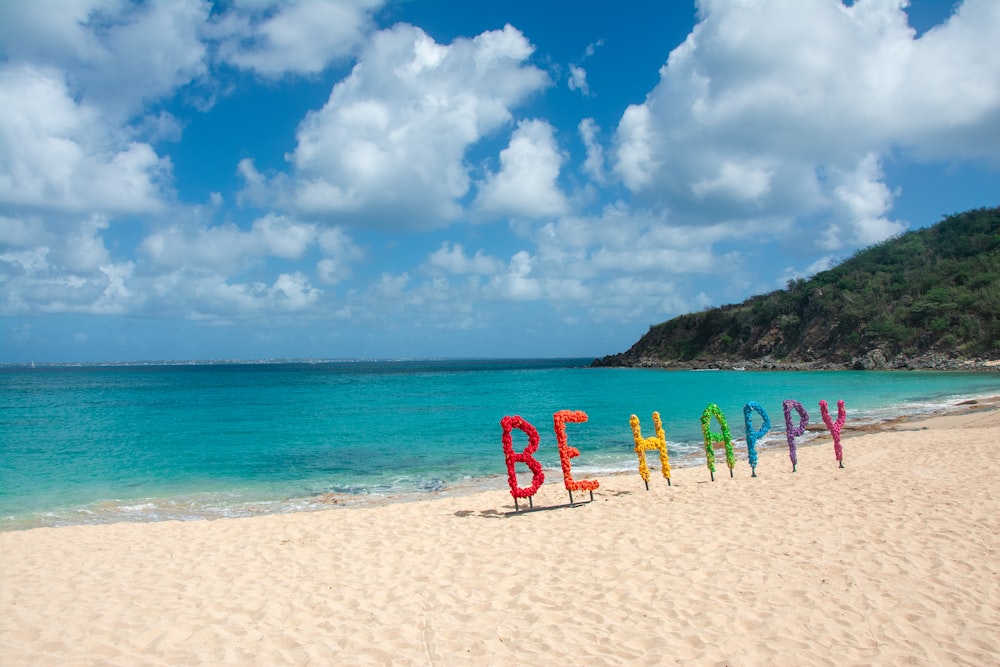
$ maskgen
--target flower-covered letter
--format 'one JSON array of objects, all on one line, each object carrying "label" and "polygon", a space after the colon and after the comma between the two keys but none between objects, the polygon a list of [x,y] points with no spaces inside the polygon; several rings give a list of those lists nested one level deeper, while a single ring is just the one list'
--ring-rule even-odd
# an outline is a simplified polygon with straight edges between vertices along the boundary
[{"label": "flower-covered letter", "polygon": [[[756,477],[755,469],[757,464],[758,458],[756,447],[757,441],[763,438],[769,430],[771,425],[767,412],[759,403],[751,401],[745,404],[743,409],[745,425],[745,429],[749,463],[752,469],[752,476]],[[762,427],[758,430],[753,430],[753,412],[757,412],[762,418]]]},{"label": "flower-covered letter", "polygon": [[[508,473],[508,479],[512,495],[515,499],[520,498],[529,498],[535,494],[545,479],[541,464],[533,456],[538,447],[540,437],[534,426],[519,416],[505,416],[500,423],[503,429],[502,441]],[[519,462],[526,464],[532,472],[532,482],[530,487],[524,488],[518,487],[515,464]],[[528,444],[522,452],[514,452],[512,442],[512,429],[522,430],[528,437]]]},{"label": "flower-covered letter", "polygon": [[843,455],[840,434],[846,418],[846,412],[845,403],[842,399],[837,401],[838,417],[834,423],[829,413],[827,400],[820,400],[819,404],[823,421],[830,432],[833,439],[835,454],[836,458],[839,463],[839,467],[843,469]]},{"label": "flower-covered letter", "polygon": [[652,419],[656,436],[643,438],[641,431],[639,418],[634,414],[630,416],[630,423],[635,445],[635,451],[638,458],[639,472],[646,485],[647,491],[649,487],[650,471],[647,464],[646,455],[647,450],[658,450],[662,474],[670,486],[671,471],[665,436],[659,412],[652,412]]},{"label": "flower-covered letter", "polygon": [[[721,442],[725,445],[726,460],[732,477],[735,463],[735,457],[731,436],[725,416],[718,406],[714,403],[708,405],[701,416],[701,425],[704,438],[707,464],[711,474],[712,481],[714,481],[715,459],[713,443]],[[714,416],[722,429],[722,434],[712,432],[710,428],[710,421]]]},{"label": "flower-covered letter", "polygon": [[553,414],[554,426],[563,473],[566,491],[593,491],[599,487],[599,482],[595,480],[586,480],[574,481],[571,472],[571,458],[579,456],[580,452],[577,448],[568,445],[565,424],[567,422],[579,423],[586,422],[588,417],[584,411],[561,410]]},{"label": "flower-covered letter", "polygon": [[[789,449],[789,453],[790,459],[793,465],[793,472],[795,472],[797,464],[797,456],[795,438],[804,434],[809,422],[809,417],[807,412],[800,402],[793,400],[785,400],[783,403],[783,408],[786,427],[786,436]],[[800,422],[797,427],[793,426],[791,413],[793,409],[800,415]]]}]

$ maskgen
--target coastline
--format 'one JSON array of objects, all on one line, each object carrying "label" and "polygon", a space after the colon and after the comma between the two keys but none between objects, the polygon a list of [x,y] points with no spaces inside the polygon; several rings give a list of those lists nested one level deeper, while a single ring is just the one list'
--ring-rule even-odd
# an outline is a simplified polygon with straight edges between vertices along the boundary
[{"label": "coastline", "polygon": [[594,502],[569,508],[561,483],[544,484],[534,504],[550,510],[514,514],[511,495],[503,489],[351,509],[188,522],[122,523],[0,532],[5,570],[0,602],[6,611],[0,630],[0,664],[333,664],[487,664],[581,658],[604,664],[887,664],[990,664],[1000,653],[1000,495],[994,491],[993,449],[1000,436],[998,401],[984,399],[959,413],[902,421],[876,432],[856,432],[844,442],[846,469],[838,469],[828,445],[802,446],[795,474],[782,447],[763,450],[756,480],[745,472],[710,483],[703,466],[675,468],[669,488],[655,470],[647,493],[637,473],[602,477]]},{"label": "coastline", "polygon": [[846,363],[827,360],[810,360],[788,361],[768,356],[751,359],[701,359],[686,361],[675,359],[666,360],[653,357],[624,353],[609,355],[593,360],[591,368],[640,368],[670,370],[743,370],[766,371],[840,371],[851,370],[864,371],[868,370],[899,371],[967,371],[1000,372],[1000,359],[976,358],[967,358],[935,353],[915,356],[897,355],[889,358],[880,350],[873,350]]},{"label": "coastline", "polygon": [[[398,490],[381,493],[326,492],[278,499],[253,499],[231,504],[223,497],[217,499],[209,496],[151,497],[121,501],[109,500],[55,514],[48,513],[22,518],[7,517],[0,528],[0,533],[47,527],[56,528],[80,525],[103,525],[121,522],[142,523],[169,521],[211,521],[250,517],[353,509],[432,500],[436,498],[470,495],[482,492],[508,490],[501,459],[494,473],[450,482],[435,489]],[[852,412],[842,431],[842,438],[847,439],[868,433],[906,429],[908,424],[939,416],[1000,407],[1000,396],[985,394],[946,404],[930,404],[923,411],[886,418],[865,419]],[[582,458],[574,461],[573,470],[578,478],[596,478],[600,480],[616,476],[635,475],[635,462],[630,441],[619,461],[609,466],[593,465],[588,451],[584,451]],[[673,468],[705,468],[705,458],[700,441],[695,449],[684,452],[675,452],[671,443],[670,463]],[[814,419],[797,445],[799,449],[815,446],[828,446],[830,437],[825,425]],[[766,439],[757,444],[758,451],[776,450],[787,453],[783,427],[779,418]],[[734,444],[738,468],[747,466],[745,441],[734,432]],[[546,484],[561,486],[561,472],[557,466],[545,468]],[[525,473],[523,466],[519,466],[519,473]]]}]

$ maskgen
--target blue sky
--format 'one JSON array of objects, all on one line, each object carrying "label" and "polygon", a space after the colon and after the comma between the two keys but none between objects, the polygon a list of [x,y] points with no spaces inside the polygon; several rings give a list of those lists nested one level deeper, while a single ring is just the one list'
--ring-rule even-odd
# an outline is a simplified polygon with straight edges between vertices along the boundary
[{"label": "blue sky", "polygon": [[994,0],[739,0],[602,2],[418,0],[206,1],[38,0],[0,3],[0,362],[204,359],[599,356],[625,350],[655,322],[775,289],[850,256],[854,250],[969,208],[1000,205],[1000,4]]}]

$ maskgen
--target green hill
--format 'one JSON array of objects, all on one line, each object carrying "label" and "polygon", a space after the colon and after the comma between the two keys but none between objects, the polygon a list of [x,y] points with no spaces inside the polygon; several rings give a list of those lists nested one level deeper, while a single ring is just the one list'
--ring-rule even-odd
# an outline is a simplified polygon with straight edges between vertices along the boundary
[{"label": "green hill", "polygon": [[711,368],[956,368],[991,365],[984,362],[1000,360],[1000,208],[985,208],[949,216],[933,226],[912,231],[860,251],[843,263],[808,279],[789,282],[787,289],[755,296],[742,303],[688,314],[654,326],[628,351],[596,360],[594,366],[641,366]]}]

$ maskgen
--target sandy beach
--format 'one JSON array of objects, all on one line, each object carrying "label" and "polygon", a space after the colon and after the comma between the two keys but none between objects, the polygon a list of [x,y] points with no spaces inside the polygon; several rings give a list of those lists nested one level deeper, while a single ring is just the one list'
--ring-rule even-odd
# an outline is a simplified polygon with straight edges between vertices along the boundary
[{"label": "sandy beach", "polygon": [[[0,532],[0,665],[478,665],[575,663],[617,665],[1000,665],[1000,501],[995,454],[1000,443],[1000,410],[974,409],[961,415],[893,424],[888,430],[844,439],[845,469],[838,469],[829,439],[799,450],[798,472],[792,473],[786,450],[775,446],[763,452],[754,480],[742,455],[732,480],[723,465],[713,484],[705,467],[675,468],[670,488],[654,469],[649,492],[637,473],[603,478],[592,503],[516,514],[509,492],[497,491],[372,507],[212,521],[112,524]],[[535,507],[566,505],[561,476],[553,472],[535,498]],[[497,431],[498,475],[504,465]]]}]

